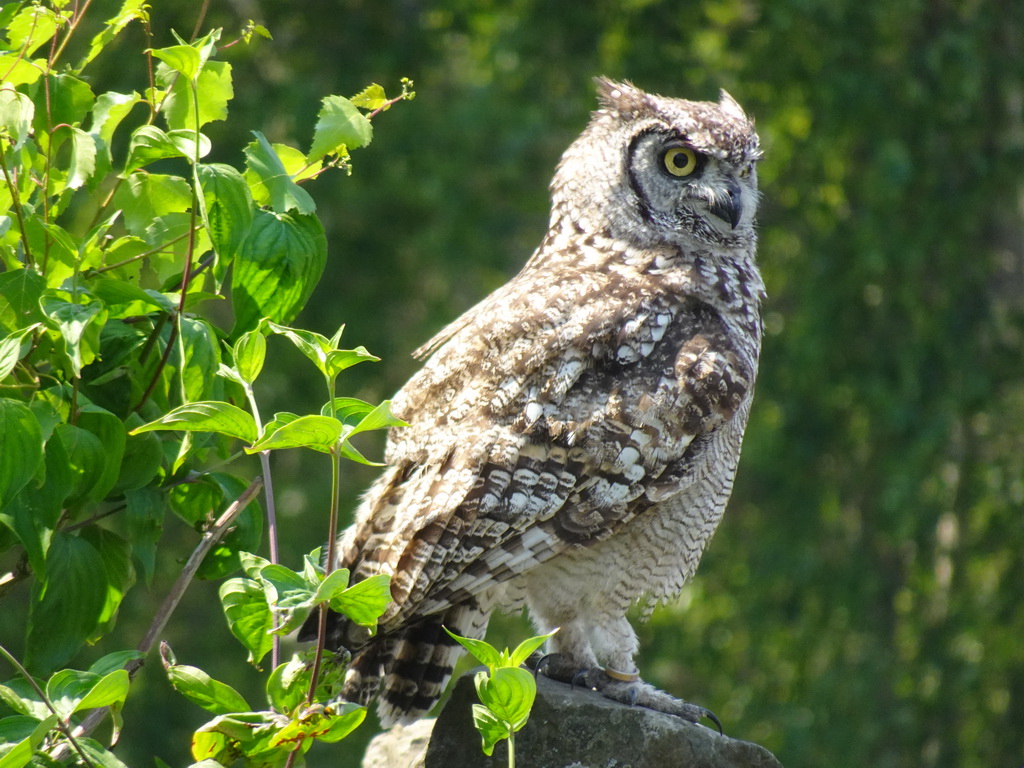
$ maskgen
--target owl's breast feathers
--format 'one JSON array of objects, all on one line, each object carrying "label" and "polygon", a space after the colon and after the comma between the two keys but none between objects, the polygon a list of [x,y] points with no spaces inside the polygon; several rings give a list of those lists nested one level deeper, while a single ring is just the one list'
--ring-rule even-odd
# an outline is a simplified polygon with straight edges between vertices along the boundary
[{"label": "owl's breast feathers", "polygon": [[392,431],[387,458],[390,467],[370,490],[355,526],[344,542],[342,561],[360,579],[379,572],[391,574],[395,602],[383,622],[385,629],[470,598],[549,559],[554,554],[608,537],[637,515],[686,488],[701,471],[703,448],[749,401],[756,372],[758,336],[739,331],[757,311],[758,293],[735,286],[709,285],[699,259],[670,269],[656,268],[653,259],[640,269],[621,262],[607,268],[552,271],[549,279],[539,270],[526,270],[442,332],[436,352],[394,399],[395,412],[412,426]]}]

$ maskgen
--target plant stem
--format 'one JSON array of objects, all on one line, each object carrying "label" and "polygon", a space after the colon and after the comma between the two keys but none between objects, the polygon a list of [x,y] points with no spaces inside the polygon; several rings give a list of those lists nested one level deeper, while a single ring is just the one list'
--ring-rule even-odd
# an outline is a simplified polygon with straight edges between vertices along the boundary
[{"label": "plant stem", "polygon": [[93,765],[76,740],[65,721],[56,710],[43,690],[29,673],[13,655],[8,652],[6,648],[0,645],[0,652],[8,661],[29,684],[34,690],[49,710],[55,716],[57,727],[67,739],[86,765],[92,768]]},{"label": "plant stem", "polygon": [[17,186],[13,183],[7,166],[4,147],[4,151],[0,151],[0,168],[2,168],[3,174],[12,198],[13,205],[22,235],[22,240],[25,251],[26,265],[33,266],[34,262],[29,245],[29,241]]},{"label": "plant stem", "polygon": [[509,734],[508,739],[508,768],[515,768],[516,763],[515,756],[515,751],[514,732]]}]

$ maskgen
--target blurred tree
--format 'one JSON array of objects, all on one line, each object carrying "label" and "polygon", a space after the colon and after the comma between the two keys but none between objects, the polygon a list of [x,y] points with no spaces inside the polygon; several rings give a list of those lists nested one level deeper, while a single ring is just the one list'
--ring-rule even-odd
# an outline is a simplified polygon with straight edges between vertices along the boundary
[{"label": "blurred tree", "polygon": [[[236,62],[236,125],[260,126],[272,140],[308,141],[321,95],[414,77],[419,97],[393,115],[347,181],[318,182],[314,191],[329,230],[329,272],[300,321],[327,333],[347,321],[346,337],[385,358],[352,373],[371,401],[391,394],[416,367],[408,352],[520,268],[546,227],[546,185],[560,152],[584,124],[593,103],[589,78],[597,73],[632,79],[647,90],[710,99],[724,86],[757,118],[764,142],[761,260],[770,292],[760,386],[733,502],[698,576],[679,604],[658,611],[643,638],[648,674],[656,683],[717,710],[731,735],[760,741],[789,765],[964,766],[1016,765],[1024,752],[1024,620],[1017,591],[1024,578],[1024,213],[1024,45],[1024,5],[1017,0],[862,3],[854,0],[597,0],[450,0],[446,2],[323,0],[295,3],[236,0],[210,6],[205,24],[236,29],[253,17],[275,34],[272,54]],[[131,765],[144,765],[155,751],[175,765],[185,759],[187,725],[168,725],[178,709],[158,697],[167,685],[154,674],[128,705],[123,750]],[[278,470],[287,536],[313,536],[321,528],[296,521],[325,507],[307,478],[323,470],[311,460],[283,456]],[[267,386],[268,410],[296,410],[318,384],[297,380],[283,350]],[[154,11],[156,29],[192,30],[197,4],[162,2]],[[221,640],[178,623],[178,655],[212,653]],[[217,623],[217,599],[199,588],[188,599],[196,627]],[[249,137],[217,137],[216,146],[242,146]],[[314,751],[324,765],[355,757]],[[284,542],[296,556],[316,541]],[[368,477],[354,476],[349,497]]]}]

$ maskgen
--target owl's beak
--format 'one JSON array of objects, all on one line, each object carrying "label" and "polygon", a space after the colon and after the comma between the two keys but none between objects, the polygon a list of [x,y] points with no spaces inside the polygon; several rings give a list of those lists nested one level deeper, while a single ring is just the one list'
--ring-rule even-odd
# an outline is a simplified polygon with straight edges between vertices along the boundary
[{"label": "owl's beak", "polygon": [[731,228],[735,229],[742,216],[742,205],[740,200],[741,192],[739,185],[733,179],[727,178],[725,187],[726,195],[716,195],[709,207],[711,213],[722,220],[730,224]]}]

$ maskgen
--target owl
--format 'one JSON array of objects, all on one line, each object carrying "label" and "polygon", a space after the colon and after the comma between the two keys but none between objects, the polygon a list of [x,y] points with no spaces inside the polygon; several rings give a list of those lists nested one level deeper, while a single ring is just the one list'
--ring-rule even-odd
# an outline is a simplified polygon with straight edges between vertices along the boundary
[{"label": "owl", "polygon": [[[426,362],[393,399],[393,411],[411,425],[390,431],[385,470],[365,495],[352,526],[339,538],[337,566],[350,569],[353,581],[387,573],[393,600],[373,637],[338,614],[328,614],[328,646],[353,653],[343,696],[364,704],[377,697],[383,723],[406,722],[429,710],[443,692],[462,649],[444,630],[481,639],[495,609],[526,607],[540,632],[556,629],[540,671],[562,680],[582,680],[608,697],[697,720],[708,712],[643,683],[634,662],[639,641],[625,614],[635,603],[650,608],[675,596],[693,574],[730,496],[753,392],[761,341],[764,286],[755,262],[758,140],[752,121],[724,90],[716,104],[649,95],[630,84],[597,79],[599,109],[562,157],[552,183],[549,231],[519,274],[449,325],[415,354]],[[316,637],[317,616],[308,621],[301,637]]]}]

